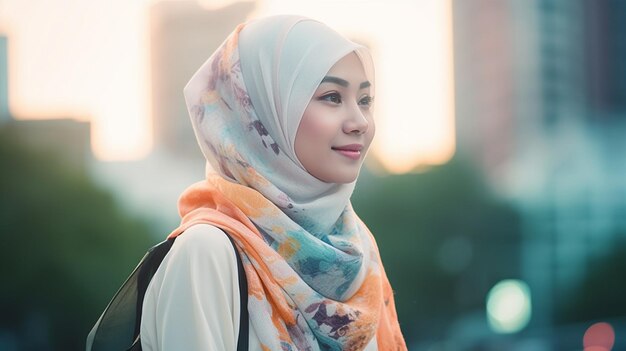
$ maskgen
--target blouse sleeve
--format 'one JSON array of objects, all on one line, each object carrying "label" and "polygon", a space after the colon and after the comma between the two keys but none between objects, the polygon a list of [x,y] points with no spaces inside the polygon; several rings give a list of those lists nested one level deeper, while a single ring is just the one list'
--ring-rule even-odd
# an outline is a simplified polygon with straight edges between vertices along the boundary
[{"label": "blouse sleeve", "polygon": [[240,307],[238,273],[235,252],[229,238],[218,228],[207,224],[193,225],[179,236],[159,267],[148,287],[144,300],[140,332],[143,349],[148,351],[205,350],[235,351],[239,329],[239,311]]}]

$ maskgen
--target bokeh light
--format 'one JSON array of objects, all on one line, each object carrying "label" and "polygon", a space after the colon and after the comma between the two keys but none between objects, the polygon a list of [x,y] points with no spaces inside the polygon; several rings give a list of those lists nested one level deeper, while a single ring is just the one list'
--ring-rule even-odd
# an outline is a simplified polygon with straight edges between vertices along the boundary
[{"label": "bokeh light", "polygon": [[492,330],[497,333],[514,333],[523,329],[529,323],[531,316],[531,296],[529,287],[524,281],[510,279],[501,281],[494,286],[487,295],[487,315],[489,324]]},{"label": "bokeh light", "polygon": [[584,335],[583,339],[584,351],[610,351],[613,347],[615,340],[615,333],[613,327],[609,324],[604,322],[600,322],[594,324],[587,329]]}]

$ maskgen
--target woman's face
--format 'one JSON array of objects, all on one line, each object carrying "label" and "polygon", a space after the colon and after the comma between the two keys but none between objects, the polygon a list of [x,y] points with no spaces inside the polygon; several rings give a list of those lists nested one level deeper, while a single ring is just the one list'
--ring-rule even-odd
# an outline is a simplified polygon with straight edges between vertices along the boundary
[{"label": "woman's face", "polygon": [[357,179],[365,155],[375,134],[375,126],[371,111],[372,97],[370,93],[370,83],[367,79],[361,61],[353,51],[341,59],[330,69],[318,87],[304,112],[303,116],[298,128],[295,141],[295,151],[298,158],[307,171],[320,180],[330,183],[350,183]]}]

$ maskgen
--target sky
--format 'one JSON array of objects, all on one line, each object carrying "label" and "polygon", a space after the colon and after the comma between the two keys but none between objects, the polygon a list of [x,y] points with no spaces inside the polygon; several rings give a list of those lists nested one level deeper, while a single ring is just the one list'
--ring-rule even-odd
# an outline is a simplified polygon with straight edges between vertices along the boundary
[{"label": "sky", "polygon": [[[92,149],[97,159],[114,161],[140,159],[148,154],[152,147],[149,86],[148,8],[157,0],[0,0],[0,32],[9,37],[9,101],[12,114],[19,119],[37,119],[67,117],[92,122]],[[376,69],[376,122],[377,134],[371,153],[387,171],[401,174],[417,167],[445,163],[454,153],[454,122],[451,6],[448,0],[308,0],[265,0],[257,2],[257,10],[253,16],[287,13],[301,14],[318,19],[352,38],[360,38],[372,48]],[[233,3],[227,0],[198,0],[206,7],[219,7]]]}]

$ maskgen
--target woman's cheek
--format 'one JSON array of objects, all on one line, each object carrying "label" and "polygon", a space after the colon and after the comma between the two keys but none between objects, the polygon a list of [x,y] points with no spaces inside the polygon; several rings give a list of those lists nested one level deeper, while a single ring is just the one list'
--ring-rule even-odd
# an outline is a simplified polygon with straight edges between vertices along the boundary
[{"label": "woman's cheek", "polygon": [[321,140],[331,138],[336,134],[336,130],[340,127],[332,117],[331,112],[326,108],[320,106],[313,110],[302,122],[304,123],[303,127],[305,128],[308,135],[317,140]]}]

